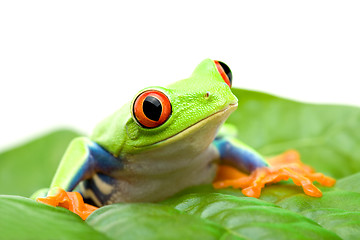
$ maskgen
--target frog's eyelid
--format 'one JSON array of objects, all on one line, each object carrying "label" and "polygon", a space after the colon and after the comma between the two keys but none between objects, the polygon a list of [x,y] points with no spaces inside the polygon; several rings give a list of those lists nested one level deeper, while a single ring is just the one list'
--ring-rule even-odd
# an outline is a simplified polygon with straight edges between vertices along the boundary
[{"label": "frog's eyelid", "polygon": [[231,88],[232,84],[232,73],[229,67],[224,63],[220,61],[214,60],[215,65],[219,73],[227,85]]}]

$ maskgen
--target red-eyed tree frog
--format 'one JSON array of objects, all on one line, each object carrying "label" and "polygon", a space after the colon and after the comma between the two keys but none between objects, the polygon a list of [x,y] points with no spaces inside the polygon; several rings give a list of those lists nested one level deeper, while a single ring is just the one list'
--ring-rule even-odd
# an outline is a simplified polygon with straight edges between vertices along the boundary
[{"label": "red-eyed tree frog", "polygon": [[[230,68],[222,62],[206,59],[199,64],[189,78],[174,83],[166,87],[149,87],[142,90],[128,103],[96,126],[90,138],[80,137],[73,140],[65,153],[49,189],[35,194],[38,201],[55,206],[63,206],[78,214],[84,219],[97,207],[120,202],[154,202],[163,200],[190,186],[212,183],[215,188],[223,188],[228,187],[241,188],[245,196],[259,197],[265,184],[291,178],[297,186],[301,184],[306,194],[317,197],[322,195],[320,190],[313,185],[312,181],[317,181],[326,186],[332,186],[336,181],[316,172],[301,162],[298,153],[293,150],[273,158],[266,159],[250,147],[241,142],[225,130],[218,131],[230,114],[236,110],[238,100],[231,90],[232,76]],[[82,197],[90,204],[84,204]]]}]

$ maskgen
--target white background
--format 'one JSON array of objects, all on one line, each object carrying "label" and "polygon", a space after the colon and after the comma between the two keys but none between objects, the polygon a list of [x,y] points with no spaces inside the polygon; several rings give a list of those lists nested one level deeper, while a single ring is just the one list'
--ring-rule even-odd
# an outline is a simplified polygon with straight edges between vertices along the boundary
[{"label": "white background", "polygon": [[205,58],[222,60],[231,67],[234,77],[234,86],[262,91],[302,101],[325,103],[340,103],[360,105],[358,82],[360,78],[360,4],[356,1],[194,1],[18,1],[0,1],[0,150],[14,145],[58,127],[70,127],[88,134],[96,123],[117,109],[143,87],[154,85],[164,85],[189,76],[197,64]]}]

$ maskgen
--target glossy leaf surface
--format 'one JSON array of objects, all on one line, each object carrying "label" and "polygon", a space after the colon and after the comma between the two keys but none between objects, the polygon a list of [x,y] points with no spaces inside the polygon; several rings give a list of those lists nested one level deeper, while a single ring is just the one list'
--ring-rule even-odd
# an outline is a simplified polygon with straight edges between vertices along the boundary
[{"label": "glossy leaf surface", "polygon": [[45,205],[23,197],[9,196],[0,196],[0,239],[42,239],[46,240],[51,239],[90,239],[109,240],[106,236],[98,232],[83,222],[83,220],[78,216],[63,208],[56,208]]},{"label": "glossy leaf surface", "polygon": [[72,139],[80,135],[72,131],[66,130],[59,130],[38,138],[33,141],[0,154],[0,194],[11,194],[25,196],[29,196],[40,188],[48,187],[55,172],[61,158],[67,146]]}]

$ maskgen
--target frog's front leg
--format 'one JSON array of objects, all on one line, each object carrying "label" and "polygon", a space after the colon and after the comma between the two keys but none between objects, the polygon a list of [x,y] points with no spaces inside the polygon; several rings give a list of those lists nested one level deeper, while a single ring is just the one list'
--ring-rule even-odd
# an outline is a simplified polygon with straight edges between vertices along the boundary
[{"label": "frog's front leg", "polygon": [[108,174],[114,171],[121,169],[123,166],[121,160],[115,157],[97,144],[84,137],[80,137],[73,140],[70,144],[63,157],[51,184],[47,197],[43,198],[37,198],[37,201],[54,206],[62,206],[77,214],[84,219],[97,208],[88,204],[85,204],[80,193],[74,192],[70,192],[82,181],[91,178],[96,173]]},{"label": "frog's front leg", "polygon": [[[218,137],[213,143],[219,152],[222,166],[219,167],[218,175],[213,184],[215,188],[223,188],[231,186],[235,188],[241,188],[244,195],[252,197],[260,197],[261,189],[267,184],[274,183],[291,178],[295,184],[303,187],[304,192],[308,195],[316,197],[322,196],[321,190],[314,186],[313,181],[316,181],[325,186],[331,186],[335,184],[335,180],[320,173],[315,173],[312,168],[303,164],[300,159],[298,152],[294,150],[288,151],[280,155],[267,160],[254,150],[234,138]],[[242,171],[243,173],[239,172],[238,170]]]}]

